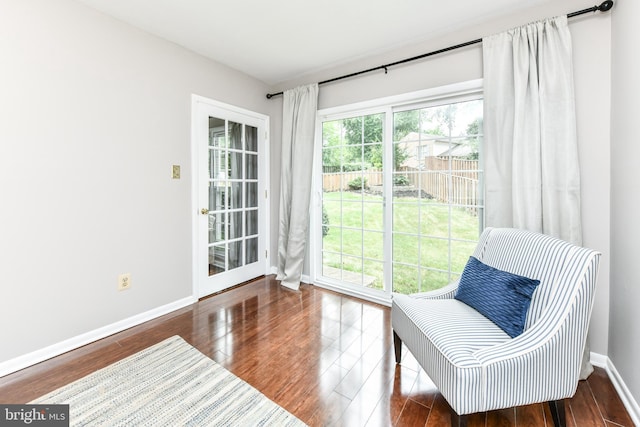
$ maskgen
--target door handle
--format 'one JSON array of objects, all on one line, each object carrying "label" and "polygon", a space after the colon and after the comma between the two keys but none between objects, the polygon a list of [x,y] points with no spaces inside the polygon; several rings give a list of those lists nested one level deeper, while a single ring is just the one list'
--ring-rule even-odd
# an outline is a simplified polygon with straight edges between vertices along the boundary
[{"label": "door handle", "polygon": [[206,215],[209,213],[209,209],[205,208],[202,208],[201,210],[201,214]]}]

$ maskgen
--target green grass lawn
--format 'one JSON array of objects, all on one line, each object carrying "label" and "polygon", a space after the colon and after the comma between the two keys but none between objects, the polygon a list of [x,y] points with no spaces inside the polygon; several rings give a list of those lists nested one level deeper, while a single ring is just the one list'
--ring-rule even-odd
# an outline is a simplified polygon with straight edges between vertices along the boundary
[{"label": "green grass lawn", "polygon": [[[437,289],[447,284],[459,275],[476,245],[479,234],[478,217],[463,209],[450,207],[432,200],[409,197],[401,197],[393,199],[393,288],[395,292],[408,293]],[[354,192],[325,192],[323,202],[329,221],[329,232],[323,239],[323,251],[342,253],[342,257],[336,254],[324,252],[323,265],[365,275],[365,279],[374,278],[370,287],[382,289],[383,279],[383,208],[382,197]],[[354,230],[347,227],[359,228]]]}]

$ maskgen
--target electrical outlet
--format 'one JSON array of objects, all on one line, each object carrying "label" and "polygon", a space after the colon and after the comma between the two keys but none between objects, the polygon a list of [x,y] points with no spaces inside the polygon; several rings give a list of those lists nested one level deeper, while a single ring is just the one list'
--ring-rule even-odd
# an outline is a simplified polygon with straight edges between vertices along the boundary
[{"label": "electrical outlet", "polygon": [[172,179],[180,179],[180,165],[172,165]]},{"label": "electrical outlet", "polygon": [[118,290],[121,291],[129,289],[131,286],[131,275],[130,273],[126,273],[124,274],[120,274],[118,277]]}]

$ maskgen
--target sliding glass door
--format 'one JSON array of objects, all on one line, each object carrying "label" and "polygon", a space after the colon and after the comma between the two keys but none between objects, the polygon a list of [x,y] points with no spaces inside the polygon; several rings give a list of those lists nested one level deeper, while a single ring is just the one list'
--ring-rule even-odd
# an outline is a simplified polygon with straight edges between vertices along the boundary
[{"label": "sliding glass door", "polygon": [[459,276],[475,246],[483,225],[482,171],[481,167],[482,125],[482,98],[479,92],[399,106],[388,105],[362,113],[357,111],[321,116],[319,134],[322,142],[319,152],[321,159],[317,172],[320,201],[315,207],[315,282],[374,299],[387,299],[392,292],[409,293],[440,288]]},{"label": "sliding glass door", "polygon": [[392,253],[393,291],[401,293],[421,292],[441,288],[459,276],[475,247],[482,228],[483,202],[481,188],[482,172],[480,165],[482,114],[482,99],[477,99],[402,111],[394,112],[394,148],[392,206],[393,215],[391,229],[393,244]]},{"label": "sliding glass door", "polygon": [[383,136],[384,114],[371,115],[326,121],[322,125],[322,261],[321,268],[322,276],[335,282],[354,286],[380,290],[384,289],[384,257],[382,144]]}]

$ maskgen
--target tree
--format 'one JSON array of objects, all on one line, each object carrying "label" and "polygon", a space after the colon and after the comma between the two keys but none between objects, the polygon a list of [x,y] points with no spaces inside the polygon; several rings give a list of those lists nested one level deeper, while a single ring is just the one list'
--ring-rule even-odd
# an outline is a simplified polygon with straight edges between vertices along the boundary
[{"label": "tree", "polygon": [[423,118],[423,131],[433,135],[437,135],[448,136],[454,127],[455,125],[455,118],[458,106],[455,104],[447,104],[449,105],[428,108],[423,110],[424,117]]},{"label": "tree", "polygon": [[345,151],[346,156],[350,161],[346,163],[361,163],[363,170],[368,165],[373,165],[371,159],[372,149],[382,143],[383,137],[383,114],[378,114],[344,119],[342,122],[344,130],[346,144],[349,146]]},{"label": "tree", "polygon": [[479,156],[479,142],[483,127],[483,117],[478,117],[467,126],[466,133],[468,137],[468,143],[471,149],[470,154],[466,157],[470,160],[478,160]]},{"label": "tree", "polygon": [[399,112],[394,114],[394,141],[398,141],[402,139],[411,132],[419,132],[419,129],[421,121],[421,110],[410,110],[408,111]]},{"label": "tree", "polygon": [[333,121],[329,122],[324,122],[322,136],[323,141],[322,160],[323,168],[335,169],[339,169],[342,161],[342,151],[339,146],[342,144],[342,127],[340,121]]},{"label": "tree", "polygon": [[[383,127],[384,121],[384,115],[379,114],[343,119],[343,125],[346,144],[352,146],[345,150],[345,163],[361,163],[364,168],[369,165],[377,169],[382,169],[383,147],[382,143],[384,135]],[[418,129],[420,121],[420,110],[412,110],[394,114],[394,141],[398,141],[403,138],[409,133]],[[408,157],[406,151],[397,144],[394,144],[394,164],[397,170]]]}]

